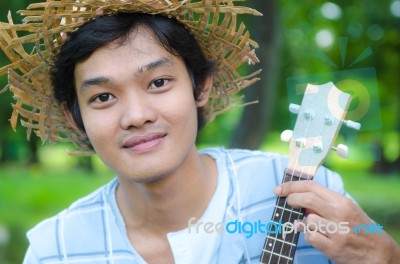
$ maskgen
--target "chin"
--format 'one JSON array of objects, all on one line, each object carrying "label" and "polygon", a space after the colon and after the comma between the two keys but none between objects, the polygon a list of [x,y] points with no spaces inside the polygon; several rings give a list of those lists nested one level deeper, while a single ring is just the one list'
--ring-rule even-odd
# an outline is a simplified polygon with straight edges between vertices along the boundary
[{"label": "chin", "polygon": [[117,173],[120,177],[119,176],[120,180],[122,178],[127,181],[136,184],[144,184],[146,185],[151,184],[155,184],[162,181],[167,178],[169,174],[167,173],[155,172],[151,172],[153,173],[148,173],[144,175],[131,175],[128,173]]}]

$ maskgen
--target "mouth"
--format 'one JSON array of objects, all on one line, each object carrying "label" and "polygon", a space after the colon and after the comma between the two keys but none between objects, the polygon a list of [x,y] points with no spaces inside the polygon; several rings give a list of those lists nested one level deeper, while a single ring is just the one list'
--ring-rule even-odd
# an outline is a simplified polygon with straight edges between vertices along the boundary
[{"label": "mouth", "polygon": [[166,134],[164,133],[151,133],[141,136],[137,136],[133,137],[128,140],[123,144],[122,148],[137,152],[143,152],[148,151],[153,149],[161,143],[166,136]]}]

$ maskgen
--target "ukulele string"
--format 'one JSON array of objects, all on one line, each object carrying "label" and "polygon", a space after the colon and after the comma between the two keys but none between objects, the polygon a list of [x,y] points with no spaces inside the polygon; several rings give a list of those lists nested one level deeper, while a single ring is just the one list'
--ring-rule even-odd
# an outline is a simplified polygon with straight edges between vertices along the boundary
[{"label": "ukulele string", "polygon": [[[271,251],[269,257],[268,263],[272,262],[271,261],[272,256],[271,252],[273,252],[276,245],[276,241],[278,236],[278,232],[276,232],[274,237],[270,236],[268,233],[268,237],[264,249],[268,246],[272,246]],[[294,175],[294,173],[299,162],[298,156],[299,157],[301,152],[304,148],[306,144],[301,144],[300,147],[295,156],[296,157],[296,162],[291,174],[290,175],[290,181],[293,181]],[[306,127],[305,135],[307,135],[310,128],[311,120],[312,119],[310,119],[307,124],[307,129]],[[278,261],[280,261],[284,245],[283,243],[278,256]],[[273,216],[277,216],[278,215],[277,211],[277,207],[275,207],[273,212]],[[283,214],[285,213],[284,209],[283,209],[281,214],[280,215],[279,214],[281,222],[283,219]],[[297,220],[304,216],[303,214],[299,212]],[[307,174],[306,178],[309,180],[312,178],[311,174]],[[270,244],[272,243],[268,243],[269,238],[273,238],[273,245]],[[289,252],[291,256],[291,252],[295,247],[291,245],[289,251]],[[323,131],[324,126],[322,126],[319,130],[320,135]],[[292,242],[294,242],[295,236],[293,236],[292,235],[291,244],[295,244]],[[261,258],[262,260],[266,252],[263,250],[262,253]],[[287,204],[287,200],[286,198],[283,208],[284,208],[286,208]],[[290,210],[289,216],[289,220],[292,216],[292,210]],[[308,163],[305,164],[311,163],[310,162],[312,157],[309,155]],[[303,175],[303,171],[301,171],[299,177],[300,179]],[[284,177],[285,177],[288,170],[286,168]],[[283,198],[282,197],[278,197],[278,200]],[[288,258],[287,262],[291,261]]]},{"label": "ukulele string", "polygon": [[[268,262],[263,263],[265,262],[260,261],[259,264],[270,264],[271,262],[272,252],[273,254],[276,245],[275,244],[279,234],[278,229],[276,229],[274,234],[270,234],[270,233],[267,234],[267,238],[264,246],[262,252],[260,260],[262,260],[263,259],[265,254],[267,251],[265,250],[268,245],[270,247],[270,251],[268,251],[269,255]],[[278,216],[279,214],[280,220],[283,220],[282,217],[284,211],[282,209],[282,213],[280,215],[277,211],[278,208],[275,205],[274,208],[272,216]],[[283,176],[282,182],[284,182],[285,177],[287,169],[285,169],[284,174],[284,178]],[[279,204],[280,199],[285,199],[282,197],[278,197],[278,201],[277,203]],[[273,241],[273,243],[269,242],[270,237]],[[299,154],[301,150],[299,149],[297,154]]]},{"label": "ukulele string", "polygon": [[[261,263],[265,263],[263,259],[266,252],[269,252],[268,259],[269,257],[268,263],[271,263],[271,259],[273,254],[279,256],[278,261],[280,264],[281,257],[286,257],[281,254],[276,254],[274,250],[270,250],[272,251],[266,249],[267,246],[272,246],[271,243],[267,244],[268,240],[273,238],[268,235],[268,237],[264,246],[264,250],[262,253]],[[285,173],[283,180],[284,183],[287,175],[288,176],[289,176],[292,182],[295,175],[296,167],[300,164],[296,164],[300,161],[299,160],[295,160],[294,169],[292,169],[291,173],[287,174],[288,168],[286,168]],[[279,206],[282,197],[278,197],[277,204],[277,206],[275,206],[274,211],[273,218],[278,217],[280,217],[280,222],[282,221],[283,217],[284,210],[282,210],[282,214],[280,215],[276,212]],[[311,171],[304,173],[307,175],[306,180],[309,180],[314,176],[310,174],[313,171]],[[300,144],[304,142],[300,142],[299,150],[298,153],[302,153],[301,152],[305,146],[305,144]],[[275,249],[276,244],[278,235],[276,235],[273,244],[273,248],[271,249]],[[287,258],[287,263],[291,263],[295,260],[293,259]],[[312,157],[312,155],[308,155],[308,162],[309,164]],[[304,172],[300,172],[299,180],[302,179],[303,173]],[[284,200],[284,205],[283,209],[285,208],[287,203],[287,199]],[[291,254],[293,249],[293,246],[292,248],[291,246],[289,253]],[[293,242],[296,236],[292,236],[292,242]],[[288,210],[290,211],[290,217],[292,214],[292,210]],[[309,129],[310,122],[308,125],[307,132]],[[299,215],[304,216],[304,212]],[[293,144],[293,139],[292,137],[291,144]],[[317,147],[314,151],[318,151]],[[320,131],[325,130],[320,128]],[[321,145],[321,147],[325,147],[322,144]],[[317,167],[320,165],[317,165],[313,167]],[[281,253],[283,248],[281,246]],[[295,246],[294,246],[295,249],[297,247]],[[299,220],[300,218],[296,219]],[[277,234],[278,232],[274,233]]]},{"label": "ukulele string", "polygon": [[[266,252],[268,252],[264,249],[269,246],[271,249],[268,251],[269,255],[268,262],[265,263],[260,261],[259,264],[270,264],[271,262],[272,252],[273,254],[276,245],[275,244],[278,238],[279,233],[276,229],[274,234],[267,233],[267,237],[265,244],[263,248],[260,260],[262,260],[263,259]],[[274,208],[272,216],[276,216],[279,215],[280,219],[278,220],[283,220],[282,216],[283,216],[284,211],[282,209],[282,213],[280,215],[277,211],[278,208],[275,205]],[[287,169],[285,169],[284,174],[282,181],[283,183],[285,178]],[[301,149],[299,149],[296,155],[298,156],[301,151]],[[278,201],[280,201],[280,199],[285,199],[282,197],[278,197]],[[273,243],[267,241],[271,238],[273,241]],[[278,204],[280,203],[278,202],[277,202]]]},{"label": "ukulele string", "polygon": [[[276,231],[273,238],[269,233],[268,236],[268,237],[273,239],[273,243],[270,243],[266,246],[268,246],[271,248],[269,253],[268,262],[266,263],[270,264],[272,259],[274,250],[276,246],[276,242],[278,238],[279,233],[278,230],[274,230]],[[280,215],[277,211],[278,208],[275,206],[273,213],[273,216],[278,216],[279,214],[280,220],[279,218],[280,222],[282,222],[284,213],[284,211],[282,208]],[[287,174],[287,169],[285,169],[283,178],[282,182],[284,182],[285,178],[285,177]],[[287,198],[285,197],[278,197],[278,205],[281,200],[281,199],[285,199]],[[298,157],[301,151],[301,147],[297,152],[295,156],[296,157],[297,156]],[[262,259],[263,259],[265,252],[263,249],[261,260]],[[286,204],[286,199],[285,202],[283,208],[285,208]],[[279,257],[278,255],[278,262],[280,259],[280,255]],[[281,254],[282,249],[281,247],[280,253],[279,255]],[[295,164],[295,169],[297,165],[298,164]],[[262,261],[261,264],[263,264]],[[283,243],[282,246],[283,248]]]},{"label": "ukulele string", "polygon": [[[295,161],[296,159],[295,165],[291,173],[290,174],[290,181],[293,181],[294,174],[298,165],[299,165],[299,157],[301,153],[305,147],[305,142],[301,142],[300,145],[300,147],[298,151],[295,156]],[[311,119],[309,120],[308,120],[304,135],[303,135],[302,139],[305,139],[309,132],[311,123]],[[282,251],[285,245],[282,242],[282,248],[281,246],[280,252],[278,258],[278,263],[280,260],[282,255]],[[283,208],[286,208],[287,208],[287,198],[285,197]],[[289,213],[289,218],[290,220],[292,216],[292,212],[294,208],[291,209]],[[282,210],[281,219],[282,220],[286,210],[284,209]],[[295,236],[293,234],[291,243],[294,244],[294,238]],[[299,175],[300,179],[302,175],[302,171],[301,174]],[[284,178],[286,175],[287,169],[286,169]]]},{"label": "ukulele string", "polygon": [[[269,246],[271,247],[269,256],[268,260],[268,264],[272,263],[271,262],[271,259],[275,248],[278,235],[278,232],[275,232],[275,238],[271,237],[274,240],[272,246],[270,242],[268,245],[265,246]],[[297,152],[295,156],[297,161],[300,154],[300,153],[304,147],[305,146],[301,145]],[[282,198],[283,197],[278,197],[278,201],[280,201],[280,199],[285,199],[284,203],[283,208],[287,207],[287,202],[286,197]],[[290,180],[293,180],[294,172],[297,166],[297,162],[296,162],[293,170],[291,176]],[[279,216],[281,221],[282,223],[284,212],[285,214],[285,210],[283,209],[280,215]],[[307,135],[311,122],[310,124],[310,120],[307,124],[307,129],[306,127],[305,135]],[[276,205],[273,212],[273,216],[277,216],[277,208]],[[278,260],[279,262],[280,258],[284,244],[283,243],[280,252],[278,256]],[[287,170],[286,168],[283,178],[283,183],[285,178],[287,174]],[[265,252],[264,250],[262,253],[261,259],[263,259]],[[271,236],[268,234],[269,237]],[[268,243],[268,242],[269,241],[265,242]]]},{"label": "ukulele string", "polygon": [[[322,135],[324,132],[324,128],[325,130],[326,126],[322,125],[321,126],[318,130],[319,130],[317,134],[318,135]],[[308,155],[308,161],[305,163],[311,166],[311,165],[315,165],[313,164],[311,164],[312,155]],[[311,173],[307,173],[309,174],[306,174],[306,180],[312,180],[313,175],[312,177]],[[303,217],[303,213],[301,216],[300,214],[297,220],[300,220],[301,217]],[[293,235],[291,243],[294,244],[294,239],[295,235],[294,237]],[[291,252],[293,249],[293,247],[290,247],[290,249],[289,253],[291,254]],[[302,176],[303,172],[302,171],[300,175]]]}]

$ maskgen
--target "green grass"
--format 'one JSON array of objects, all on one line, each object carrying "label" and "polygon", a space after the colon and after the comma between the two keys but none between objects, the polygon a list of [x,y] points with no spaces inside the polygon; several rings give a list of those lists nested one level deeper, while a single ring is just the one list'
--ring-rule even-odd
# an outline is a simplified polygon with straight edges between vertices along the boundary
[{"label": "green grass", "polygon": [[345,170],[341,172],[346,189],[359,204],[373,220],[383,225],[385,230],[400,244],[400,200],[399,196],[400,192],[400,172],[389,175],[371,174],[361,172],[357,172]]},{"label": "green grass", "polygon": [[[110,179],[110,173],[104,172],[97,172],[96,175],[89,175],[86,171],[75,169],[42,169],[37,167],[25,168],[15,167],[2,167],[0,181],[0,218],[2,222],[9,223],[13,223],[20,220],[28,225],[32,225],[42,218],[52,215],[78,198],[96,189]],[[30,215],[29,219],[25,215]]]},{"label": "green grass", "polygon": [[27,168],[13,165],[0,167],[0,263],[7,264],[21,263],[27,246],[27,241],[24,233],[40,221],[53,215],[65,208],[77,199],[93,191],[108,181],[112,178],[112,173],[106,170],[96,169],[94,175],[82,170],[74,169],[70,167],[40,167],[36,166]]}]

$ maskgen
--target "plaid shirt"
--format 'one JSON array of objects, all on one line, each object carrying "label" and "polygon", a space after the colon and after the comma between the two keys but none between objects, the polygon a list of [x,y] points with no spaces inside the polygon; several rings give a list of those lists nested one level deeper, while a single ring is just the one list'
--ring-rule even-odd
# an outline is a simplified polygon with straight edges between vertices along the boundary
[{"label": "plaid shirt", "polygon": [[[67,209],[55,216],[40,223],[27,233],[30,244],[24,260],[24,264],[43,263],[115,263],[146,263],[132,247],[127,236],[124,222],[115,200],[115,189],[118,183],[116,178],[106,185],[89,195],[75,202]],[[199,151],[216,159],[218,171],[218,189],[223,189],[222,196],[217,199],[212,199],[206,212],[211,216],[223,212],[214,221],[220,219],[225,223],[240,221],[256,222],[260,220],[268,222],[271,218],[277,196],[273,195],[273,188],[280,183],[287,163],[287,158],[277,154],[258,151],[236,150],[228,150],[221,148],[211,148]],[[168,237],[176,263],[258,263],[266,234],[257,233],[246,239],[246,234],[223,232],[212,236],[199,238],[192,237],[199,234],[188,234],[187,229],[169,234]],[[323,254],[305,242],[301,233],[295,257],[295,263],[331,263]],[[345,195],[342,182],[338,175],[324,168],[320,168],[314,180],[335,191]],[[183,250],[176,245],[185,245],[187,250]]]}]

